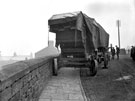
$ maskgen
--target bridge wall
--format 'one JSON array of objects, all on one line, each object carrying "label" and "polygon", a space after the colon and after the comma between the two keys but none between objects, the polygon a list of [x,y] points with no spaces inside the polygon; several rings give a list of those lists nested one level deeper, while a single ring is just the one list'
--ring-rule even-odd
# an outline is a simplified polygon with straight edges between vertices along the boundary
[{"label": "bridge wall", "polygon": [[0,70],[0,101],[38,101],[39,96],[50,78],[51,78],[53,70],[52,68],[53,66],[53,56],[49,56],[51,57],[39,58],[41,59],[35,59],[24,61],[17,62],[3,67],[4,68],[1,72]]}]

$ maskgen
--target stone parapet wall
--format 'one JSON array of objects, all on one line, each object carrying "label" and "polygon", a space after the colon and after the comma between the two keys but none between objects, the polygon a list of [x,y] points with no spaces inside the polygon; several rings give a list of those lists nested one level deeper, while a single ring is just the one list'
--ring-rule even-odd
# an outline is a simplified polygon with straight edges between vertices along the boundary
[{"label": "stone parapet wall", "polygon": [[47,83],[50,78],[51,78],[53,70],[53,56],[49,56],[51,57],[47,57],[38,59],[32,59],[30,60],[17,62],[3,67],[3,70],[0,71],[0,101],[38,101],[39,96],[41,93],[44,87]]}]

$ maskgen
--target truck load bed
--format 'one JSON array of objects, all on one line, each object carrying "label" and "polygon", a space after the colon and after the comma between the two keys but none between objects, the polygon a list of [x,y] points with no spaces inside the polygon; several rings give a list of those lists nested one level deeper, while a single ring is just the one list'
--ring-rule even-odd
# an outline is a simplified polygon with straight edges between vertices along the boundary
[{"label": "truck load bed", "polygon": [[59,14],[54,15],[48,20],[48,24],[50,27],[50,32],[52,32],[56,33],[56,46],[60,45],[62,49],[63,48],[68,48],[66,47],[75,48],[84,48],[85,54],[91,54],[93,50],[94,50],[100,47],[108,47],[109,39],[109,35],[103,28],[100,24],[96,22],[94,18],[91,18],[89,17],[85,14],[80,11],[78,12],[69,13]]}]

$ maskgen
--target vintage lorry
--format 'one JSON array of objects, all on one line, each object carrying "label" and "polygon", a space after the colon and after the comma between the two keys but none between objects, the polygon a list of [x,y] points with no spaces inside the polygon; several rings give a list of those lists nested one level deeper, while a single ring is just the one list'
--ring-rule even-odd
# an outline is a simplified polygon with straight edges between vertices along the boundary
[{"label": "vintage lorry", "polygon": [[107,67],[108,63],[108,49],[109,39],[109,35],[103,28],[100,24],[96,22],[94,18],[91,18],[87,16],[87,15],[80,11],[78,12],[69,13],[59,14],[54,15],[48,20],[49,30],[51,32],[57,33],[56,34],[56,47],[60,46],[61,50],[61,54],[58,59],[57,61],[58,67],[59,68],[55,70],[57,75],[57,70],[62,67],[68,67],[89,68],[90,72],[90,75],[95,75],[97,72],[97,64],[102,62],[103,60],[104,64],[104,67]]}]

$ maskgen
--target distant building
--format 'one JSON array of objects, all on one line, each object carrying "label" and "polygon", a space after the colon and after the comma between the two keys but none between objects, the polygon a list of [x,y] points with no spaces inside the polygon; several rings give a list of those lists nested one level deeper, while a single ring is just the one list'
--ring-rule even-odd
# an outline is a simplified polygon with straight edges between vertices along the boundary
[{"label": "distant building", "polygon": [[52,55],[58,55],[60,53],[58,49],[55,47],[54,46],[54,42],[53,41],[49,41],[49,46],[45,48],[44,48],[39,51],[35,53],[35,58],[38,58]]}]

